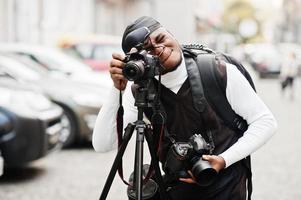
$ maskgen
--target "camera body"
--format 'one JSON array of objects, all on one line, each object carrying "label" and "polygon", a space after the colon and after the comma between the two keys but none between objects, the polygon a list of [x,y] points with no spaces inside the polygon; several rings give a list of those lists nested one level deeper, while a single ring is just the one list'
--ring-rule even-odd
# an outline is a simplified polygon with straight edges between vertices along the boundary
[{"label": "camera body", "polygon": [[152,78],[160,74],[161,65],[160,64],[158,56],[154,56],[149,54],[146,50],[143,49],[139,51],[127,54],[126,58],[125,59],[125,65],[123,68],[122,72],[126,79],[130,81],[134,81],[147,80]]},{"label": "camera body", "polygon": [[195,178],[198,184],[202,186],[207,186],[213,183],[216,177],[217,173],[212,167],[209,162],[202,159],[202,155],[209,154],[213,147],[208,143],[205,140],[200,134],[196,134],[190,137],[188,143],[181,142],[177,142],[173,144],[170,148],[168,152],[166,161],[164,165],[164,169],[166,173],[179,177],[187,178],[187,173],[186,175],[187,170],[190,170]]}]

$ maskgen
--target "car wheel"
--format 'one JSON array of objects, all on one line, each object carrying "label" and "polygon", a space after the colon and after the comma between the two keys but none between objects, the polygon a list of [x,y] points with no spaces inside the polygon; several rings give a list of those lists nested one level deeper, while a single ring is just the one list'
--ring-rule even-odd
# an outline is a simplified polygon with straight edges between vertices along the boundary
[{"label": "car wheel", "polygon": [[76,125],[75,120],[71,112],[65,109],[64,108],[64,112],[61,119],[62,130],[61,133],[61,140],[63,143],[63,147],[67,147],[71,145],[75,142],[76,134]]}]

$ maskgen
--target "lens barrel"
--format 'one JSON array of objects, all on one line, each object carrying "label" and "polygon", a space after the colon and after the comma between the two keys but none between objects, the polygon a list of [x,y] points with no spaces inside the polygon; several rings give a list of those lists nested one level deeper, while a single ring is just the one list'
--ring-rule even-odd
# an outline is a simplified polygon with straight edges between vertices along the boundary
[{"label": "lens barrel", "polygon": [[131,61],[127,62],[122,71],[125,78],[129,80],[130,81],[134,81],[139,79],[143,77],[145,69],[144,66],[144,62],[139,60],[134,60],[136,61]]},{"label": "lens barrel", "polygon": [[203,186],[207,186],[213,183],[214,182],[217,175],[217,173],[215,169],[213,169],[208,161],[202,160],[202,158],[200,158],[197,162],[196,161],[192,167],[192,173],[196,179],[199,185]]}]

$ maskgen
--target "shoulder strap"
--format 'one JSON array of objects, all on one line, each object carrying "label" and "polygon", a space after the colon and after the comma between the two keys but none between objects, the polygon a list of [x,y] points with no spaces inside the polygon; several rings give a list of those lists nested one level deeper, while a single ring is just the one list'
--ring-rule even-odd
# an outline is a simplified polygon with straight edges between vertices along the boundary
[{"label": "shoulder strap", "polygon": [[204,90],[205,90],[206,98],[208,98],[208,102],[210,102],[217,113],[226,124],[234,130],[238,131],[242,134],[248,127],[247,122],[240,116],[235,113],[232,109],[220,85],[220,81],[217,75],[216,63],[215,54],[203,54],[196,57],[197,66],[200,72],[201,79],[203,80]]},{"label": "shoulder strap", "polygon": [[256,92],[255,84],[254,83],[250,74],[249,73],[242,64],[233,57],[229,55],[223,53],[219,53],[218,56],[223,60],[236,66],[237,68],[244,76],[248,81],[251,86],[254,90]]},{"label": "shoulder strap", "polygon": [[203,84],[201,79],[200,72],[198,69],[197,64],[193,59],[188,57],[185,61],[186,66],[188,75],[189,77],[189,81],[191,86],[192,92],[193,96],[192,94],[195,109],[199,112],[203,112],[205,109],[207,105],[207,102],[205,98]]}]

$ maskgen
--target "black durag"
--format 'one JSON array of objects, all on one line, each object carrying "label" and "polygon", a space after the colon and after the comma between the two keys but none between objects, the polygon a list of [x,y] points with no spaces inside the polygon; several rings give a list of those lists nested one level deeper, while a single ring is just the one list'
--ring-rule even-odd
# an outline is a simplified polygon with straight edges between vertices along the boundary
[{"label": "black durag", "polygon": [[134,47],[125,43],[125,39],[128,34],[138,29],[143,27],[147,27],[151,33],[158,29],[159,28],[163,26],[157,21],[151,17],[147,16],[144,16],[139,18],[129,25],[126,28],[123,34],[122,41],[122,48],[125,54],[126,53],[127,53]]}]

